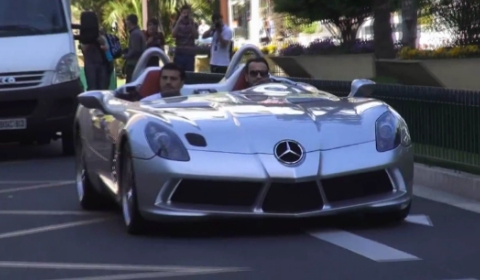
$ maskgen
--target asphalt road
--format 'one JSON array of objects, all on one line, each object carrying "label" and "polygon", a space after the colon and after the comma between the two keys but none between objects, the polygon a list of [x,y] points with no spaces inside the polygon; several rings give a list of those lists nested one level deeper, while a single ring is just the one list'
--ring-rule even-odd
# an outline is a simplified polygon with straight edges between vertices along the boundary
[{"label": "asphalt road", "polygon": [[73,158],[60,157],[60,143],[48,146],[32,147],[0,146],[0,279],[19,280],[95,280],[161,279],[224,280],[265,280],[362,279],[377,280],[480,279],[480,214],[422,198],[415,198],[409,221],[397,226],[375,227],[356,220],[317,220],[302,224],[281,223],[253,224],[248,223],[183,225],[166,230],[159,228],[147,236],[136,237],[128,236],[123,230],[120,213],[114,212],[83,213],[78,205],[73,184],[74,169]]}]

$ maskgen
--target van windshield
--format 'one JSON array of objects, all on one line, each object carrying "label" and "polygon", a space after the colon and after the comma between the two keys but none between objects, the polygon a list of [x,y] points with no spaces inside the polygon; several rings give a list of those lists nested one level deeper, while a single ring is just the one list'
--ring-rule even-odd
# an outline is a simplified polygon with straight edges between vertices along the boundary
[{"label": "van windshield", "polygon": [[0,0],[0,37],[10,37],[23,36],[40,35],[62,33],[67,32],[68,28],[63,8],[62,0],[4,0]]}]

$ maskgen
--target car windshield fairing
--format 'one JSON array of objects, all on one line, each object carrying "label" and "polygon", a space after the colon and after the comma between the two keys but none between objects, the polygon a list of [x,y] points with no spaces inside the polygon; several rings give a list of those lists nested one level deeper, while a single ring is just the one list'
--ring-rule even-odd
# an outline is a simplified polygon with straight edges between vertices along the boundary
[{"label": "car windshield fairing", "polygon": [[319,90],[307,84],[282,81],[261,84],[244,90],[238,91],[219,93],[207,93],[195,95],[185,96],[170,97],[152,101],[140,101],[141,105],[149,106],[154,108],[169,107],[173,106],[177,107],[193,107],[203,105],[206,103],[239,104],[279,104],[302,103],[309,102],[318,99],[325,99],[338,100],[337,96]]}]

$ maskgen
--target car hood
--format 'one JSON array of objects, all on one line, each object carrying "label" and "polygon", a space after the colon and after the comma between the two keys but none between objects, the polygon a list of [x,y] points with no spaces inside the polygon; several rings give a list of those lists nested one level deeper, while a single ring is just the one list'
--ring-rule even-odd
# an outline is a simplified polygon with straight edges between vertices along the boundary
[{"label": "car hood", "polygon": [[[160,122],[175,131],[184,142],[188,150],[203,150],[219,152],[255,154],[272,154],[275,145],[281,140],[293,140],[299,142],[306,152],[331,149],[368,142],[375,141],[375,121],[388,109],[387,105],[380,101],[372,99],[336,98],[293,98],[264,102],[249,102],[239,103],[199,100],[173,104],[162,104],[143,106],[143,110],[154,116]],[[207,143],[207,147],[199,147],[190,145],[184,135],[188,133],[194,133],[202,135]]]}]

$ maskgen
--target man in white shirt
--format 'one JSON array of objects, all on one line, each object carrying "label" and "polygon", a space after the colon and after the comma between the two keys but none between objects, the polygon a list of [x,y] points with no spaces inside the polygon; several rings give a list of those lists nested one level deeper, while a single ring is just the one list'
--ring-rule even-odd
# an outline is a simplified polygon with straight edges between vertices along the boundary
[{"label": "man in white shirt", "polygon": [[160,88],[161,92],[157,93],[141,99],[141,101],[150,101],[159,100],[168,97],[181,96],[180,90],[183,87],[186,74],[184,69],[174,63],[167,63],[162,67],[161,71],[161,75],[159,83],[160,83]]},{"label": "man in white shirt", "polygon": [[204,21],[202,18],[201,23],[198,28],[198,31],[200,35],[204,35],[203,34],[210,29],[210,27],[207,23],[206,25],[205,19]]},{"label": "man in white shirt", "polygon": [[213,26],[207,31],[203,34],[202,38],[205,39],[213,36],[212,41],[210,57],[210,64],[211,72],[214,73],[225,74],[229,64],[230,64],[231,52],[231,47],[233,35],[232,30],[228,26],[223,23],[223,17],[217,13],[212,16],[212,20]]}]

